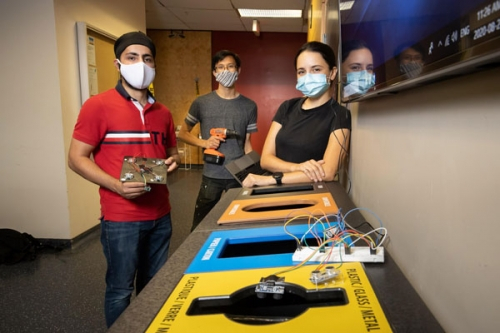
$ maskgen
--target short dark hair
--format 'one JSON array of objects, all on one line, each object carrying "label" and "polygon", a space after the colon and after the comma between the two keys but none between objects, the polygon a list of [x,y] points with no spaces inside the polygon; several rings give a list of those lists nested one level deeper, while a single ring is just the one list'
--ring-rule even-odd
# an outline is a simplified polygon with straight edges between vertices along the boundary
[{"label": "short dark hair", "polygon": [[357,50],[363,49],[367,49],[371,51],[369,47],[365,41],[361,40],[349,40],[347,41],[342,43],[342,63],[347,59],[352,51]]},{"label": "short dark hair", "polygon": [[212,61],[212,69],[215,70],[215,66],[221,61],[225,58],[229,56],[232,56],[236,62],[236,67],[240,69],[241,64],[241,60],[237,54],[231,51],[227,50],[222,50],[220,51],[219,51],[213,56]]},{"label": "short dark hair", "polygon": [[421,54],[423,60],[426,54],[424,48],[418,43],[415,44],[402,44],[397,47],[394,53],[395,60],[396,59],[399,63],[401,55],[401,54],[408,49],[412,49]]},{"label": "short dark hair", "polygon": [[332,48],[327,44],[315,41],[313,41],[304,44],[299,50],[295,58],[295,69],[297,66],[297,60],[301,53],[305,51],[316,52],[320,54],[329,66],[329,70],[336,66],[336,61],[335,54]]}]

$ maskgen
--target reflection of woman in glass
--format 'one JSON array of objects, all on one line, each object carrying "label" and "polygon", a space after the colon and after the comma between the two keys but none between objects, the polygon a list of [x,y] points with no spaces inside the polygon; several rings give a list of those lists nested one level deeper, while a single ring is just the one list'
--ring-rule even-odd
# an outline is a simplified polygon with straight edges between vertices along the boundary
[{"label": "reflection of woman in glass", "polygon": [[352,95],[366,93],[375,83],[375,76],[373,72],[373,57],[372,53],[365,42],[361,40],[353,40],[342,43],[342,80],[344,84],[344,97],[348,97]]},{"label": "reflection of woman in glass", "polygon": [[398,52],[396,54],[396,59],[399,65],[400,71],[401,73],[406,75],[408,78],[412,78],[416,77],[421,74],[424,64],[424,50],[420,45],[416,44],[411,46],[402,46],[398,48]]}]

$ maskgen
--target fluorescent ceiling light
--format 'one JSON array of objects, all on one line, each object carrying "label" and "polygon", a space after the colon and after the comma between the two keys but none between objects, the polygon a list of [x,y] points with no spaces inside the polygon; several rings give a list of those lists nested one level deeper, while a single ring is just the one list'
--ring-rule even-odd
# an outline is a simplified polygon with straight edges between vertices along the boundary
[{"label": "fluorescent ceiling light", "polygon": [[345,2],[340,2],[340,8],[341,12],[343,10],[350,10],[352,7],[354,3],[354,1],[347,1]]},{"label": "fluorescent ceiling light", "polygon": [[239,13],[240,13],[241,17],[266,18],[302,18],[302,10],[275,10],[253,9],[238,9]]}]

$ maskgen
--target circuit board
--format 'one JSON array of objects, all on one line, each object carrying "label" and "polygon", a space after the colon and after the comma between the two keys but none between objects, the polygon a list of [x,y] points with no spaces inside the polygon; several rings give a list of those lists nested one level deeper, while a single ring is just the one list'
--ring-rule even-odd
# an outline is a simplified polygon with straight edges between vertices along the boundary
[{"label": "circuit board", "polygon": [[123,160],[122,168],[120,176],[120,180],[123,182],[141,182],[153,184],[166,184],[167,178],[167,167],[164,159],[152,158],[125,156]]}]

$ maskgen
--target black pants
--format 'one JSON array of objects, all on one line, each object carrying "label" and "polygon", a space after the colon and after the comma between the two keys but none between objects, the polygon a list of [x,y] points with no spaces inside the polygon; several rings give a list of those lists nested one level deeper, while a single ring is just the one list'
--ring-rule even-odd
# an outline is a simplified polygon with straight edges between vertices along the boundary
[{"label": "black pants", "polygon": [[197,227],[204,218],[217,203],[220,199],[223,193],[224,192],[232,188],[237,188],[242,186],[234,179],[218,179],[202,176],[202,180],[197,200],[194,214],[193,223],[191,230],[192,231]]}]

